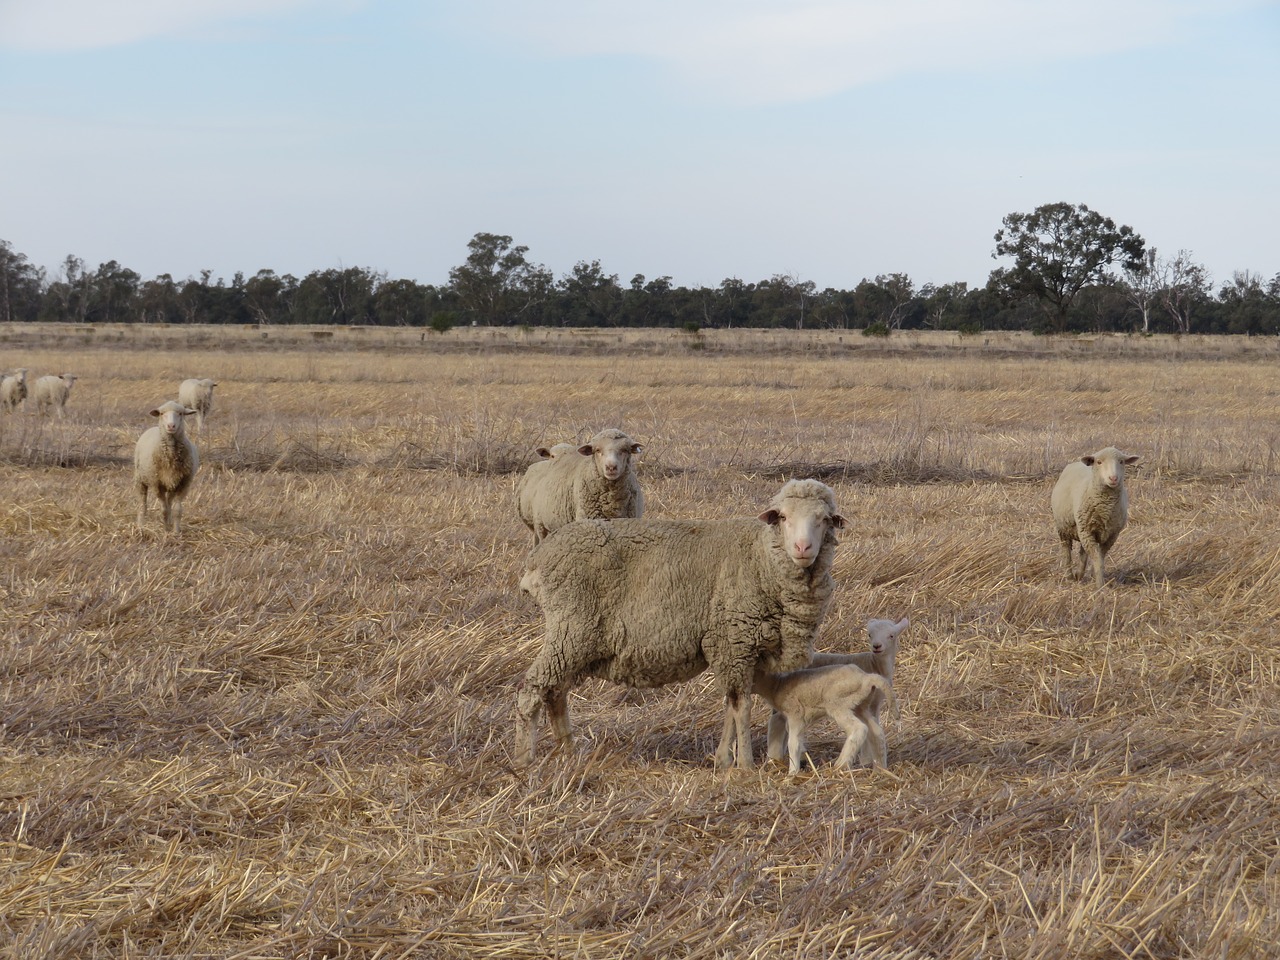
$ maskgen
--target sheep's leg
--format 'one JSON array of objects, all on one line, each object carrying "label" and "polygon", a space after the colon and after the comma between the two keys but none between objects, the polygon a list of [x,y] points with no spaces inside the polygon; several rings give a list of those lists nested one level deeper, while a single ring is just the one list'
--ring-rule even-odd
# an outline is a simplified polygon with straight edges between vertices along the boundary
[{"label": "sheep's leg", "polygon": [[[1104,564],[1103,560],[1105,552],[1101,544],[1096,540],[1091,540],[1087,543],[1087,563],[1082,561],[1081,572],[1081,579],[1083,580],[1089,564],[1092,565],[1096,586],[1101,588],[1103,584]],[[1082,555],[1085,553],[1086,545],[1082,540]]]},{"label": "sheep's leg", "polygon": [[561,745],[566,748],[571,747],[572,743],[572,735],[567,710],[567,699],[568,691],[562,688],[549,692],[546,698],[546,703],[548,715],[553,734]]},{"label": "sheep's leg", "polygon": [[166,531],[171,531],[171,495],[164,490],[160,490],[157,495],[162,505],[163,517],[163,526]]},{"label": "sheep's leg", "polygon": [[172,506],[173,532],[176,534],[180,533],[183,509],[183,499],[178,496],[174,496],[171,501]]},{"label": "sheep's leg", "polygon": [[1073,552],[1073,541],[1068,536],[1061,538],[1061,545],[1068,579],[1076,579],[1076,573]]},{"label": "sheep's leg", "polygon": [[781,712],[773,709],[768,725],[768,759],[774,760],[783,758],[786,754],[787,720]]},{"label": "sheep's leg", "polygon": [[832,718],[846,734],[846,739],[843,747],[835,763],[836,768],[841,769],[851,766],[853,758],[861,748],[866,738],[868,731],[868,725],[862,722],[850,708],[838,708],[830,713]]},{"label": "sheep's leg", "polygon": [[517,696],[516,740],[514,761],[517,766],[525,766],[532,762],[535,751],[537,732],[537,725],[544,706],[545,694],[543,689],[526,681],[521,684]]},{"label": "sheep's leg", "polygon": [[147,506],[148,494],[148,487],[144,484],[138,484],[136,488],[139,499],[139,506],[137,516],[139,530],[144,529],[145,523],[145,515]]}]

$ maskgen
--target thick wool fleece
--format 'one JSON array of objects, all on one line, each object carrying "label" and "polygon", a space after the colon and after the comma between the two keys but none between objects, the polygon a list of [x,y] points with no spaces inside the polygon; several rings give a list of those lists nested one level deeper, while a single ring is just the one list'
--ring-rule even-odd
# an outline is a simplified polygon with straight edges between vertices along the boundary
[{"label": "thick wool fleece", "polygon": [[588,443],[592,446],[611,446],[628,460],[626,468],[614,479],[603,476],[598,469],[596,456],[589,456],[573,451],[531,464],[517,487],[518,512],[524,522],[533,532],[536,543],[558,528],[575,520],[592,519],[638,518],[643,515],[644,500],[631,458],[635,442],[620,430],[610,429],[601,432]]}]

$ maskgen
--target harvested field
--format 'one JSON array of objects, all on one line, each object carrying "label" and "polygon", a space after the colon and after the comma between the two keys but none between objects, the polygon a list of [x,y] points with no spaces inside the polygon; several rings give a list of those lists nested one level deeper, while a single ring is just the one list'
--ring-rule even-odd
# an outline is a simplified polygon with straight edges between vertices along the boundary
[{"label": "harvested field", "polygon": [[[262,340],[257,331],[163,331],[0,330],[0,365],[78,374],[64,421],[22,411],[0,422],[0,958],[856,957],[861,960],[1268,957],[1280,939],[1280,390],[1273,341],[1154,345],[1144,340],[934,342],[870,344],[856,334],[724,339],[649,331],[607,344],[598,336],[420,339],[372,331]],[[840,731],[818,725],[808,740],[817,769],[789,779],[778,763],[721,775],[710,765],[722,714],[711,677],[632,698],[592,681],[571,698],[577,752],[555,751],[544,729],[533,768],[511,768],[514,688],[541,640],[539,614],[515,589],[531,537],[514,514],[513,487],[537,444],[586,437],[612,424],[647,444],[639,472],[650,514],[675,517],[753,516],[787,476],[820,476],[834,487],[849,523],[836,564],[837,597],[819,642],[827,650],[860,645],[869,616],[911,616],[896,674],[901,716],[888,718],[890,770],[831,771]],[[1131,522],[1108,558],[1106,588],[1064,581],[1047,498],[1065,461],[1112,443],[1144,458],[1130,473]],[[165,538],[154,504],[145,531],[136,530],[130,456],[151,409],[190,375],[219,380],[181,537]],[[756,758],[763,759],[766,707],[756,701]]]}]

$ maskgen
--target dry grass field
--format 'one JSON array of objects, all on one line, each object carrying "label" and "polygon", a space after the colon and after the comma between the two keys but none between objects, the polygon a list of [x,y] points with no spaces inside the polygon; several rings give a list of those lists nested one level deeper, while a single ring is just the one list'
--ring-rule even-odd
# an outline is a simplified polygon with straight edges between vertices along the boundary
[{"label": "dry grass field", "polygon": [[[0,424],[0,958],[854,958],[884,960],[1263,958],[1280,942],[1280,373],[1276,343],[909,338],[874,344],[857,335],[512,333],[297,332],[52,329],[0,331],[0,367],[79,374],[64,421],[20,411]],[[585,436],[613,424],[647,444],[639,472],[654,517],[754,516],[787,477],[815,475],[833,485],[848,523],[836,563],[837,597],[818,646],[859,646],[869,616],[910,617],[896,678],[902,713],[888,722],[890,769],[832,772],[840,732],[821,725],[808,742],[818,768],[791,779],[777,763],[725,774],[711,769],[721,710],[710,678],[620,700],[620,689],[592,681],[571,698],[577,752],[549,749],[526,771],[510,765],[514,688],[540,642],[538,609],[515,589],[530,537],[513,512],[513,487],[535,444]],[[1065,581],[1048,511],[1049,487],[1066,460],[1112,443],[1144,458],[1130,474],[1131,521],[1111,555],[1105,589]],[[220,381],[182,536],[164,537],[156,507],[137,531],[129,457],[148,415],[188,375]],[[756,701],[756,755],[763,758],[765,707]]]}]

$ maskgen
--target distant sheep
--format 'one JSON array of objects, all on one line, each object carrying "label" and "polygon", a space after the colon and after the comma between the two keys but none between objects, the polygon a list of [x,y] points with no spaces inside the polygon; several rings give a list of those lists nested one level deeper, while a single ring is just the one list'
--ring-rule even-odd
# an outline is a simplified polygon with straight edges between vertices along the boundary
[{"label": "distant sheep", "polygon": [[602,431],[587,443],[577,447],[578,456],[568,455],[559,444],[547,451],[550,456],[529,466],[517,487],[517,504],[520,517],[533,533],[535,545],[553,531],[574,520],[595,519],[638,518],[643,515],[644,500],[635,472],[633,458],[643,447],[620,430],[610,428]]},{"label": "distant sheep", "polygon": [[542,459],[551,459],[569,454],[577,453],[579,449],[577,445],[565,442],[555,444],[549,447],[545,446],[539,446],[534,450]]},{"label": "distant sheep", "polygon": [[24,403],[28,395],[28,389],[26,377],[28,368],[18,368],[11,374],[6,374],[0,378],[0,407],[6,412],[12,412],[20,405]]},{"label": "distant sheep", "polygon": [[65,406],[77,377],[70,374],[41,376],[34,383],[34,399],[38,412],[45,413],[55,408],[59,417],[65,417]]},{"label": "distant sheep", "polygon": [[[1051,504],[1055,527],[1063,548],[1068,577],[1083,580],[1088,566],[1092,562],[1097,587],[1103,587],[1105,557],[1126,525],[1128,517],[1128,498],[1125,483],[1125,467],[1136,464],[1140,458],[1110,446],[1065,465],[1052,491]],[[1080,546],[1078,572],[1073,555],[1073,546],[1077,541]]]},{"label": "distant sheep", "polygon": [[180,384],[178,392],[178,402],[195,411],[197,430],[202,433],[206,417],[211,413],[213,401],[213,392],[217,384],[214,380],[208,378],[198,379],[185,379]]},{"label": "distant sheep", "polygon": [[521,588],[540,604],[546,625],[542,648],[525,674],[517,696],[516,763],[523,765],[533,760],[538,719],[545,707],[555,736],[566,746],[570,741],[567,694],[590,675],[633,687],[650,688],[690,679],[711,666],[725,700],[724,724],[715,757],[716,766],[752,766],[749,723],[752,683],[757,668],[774,673],[805,666],[812,652],[812,640],[826,612],[834,586],[830,571],[843,521],[830,488],[816,480],[790,480],[757,518],[718,520],[591,519],[567,524],[536,545],[528,556]]},{"label": "distant sheep", "polygon": [[[880,720],[882,708],[887,699],[894,699],[893,684],[900,636],[910,624],[909,618],[898,620],[872,619],[867,624],[869,650],[852,653],[815,653],[810,661],[809,668],[819,668],[837,665],[853,665],[868,673],[882,676],[888,683],[887,691],[877,691],[868,700],[865,709],[871,719],[867,721],[876,735],[867,738],[858,752],[861,760],[888,767],[887,743]],[[784,755],[787,737],[788,719],[782,712],[775,708],[768,725],[768,758],[777,760]]]},{"label": "distant sheep", "polygon": [[847,735],[843,747],[835,763],[837,768],[851,767],[854,756],[868,744],[875,763],[885,754],[883,731],[876,716],[870,708],[872,698],[887,696],[891,685],[885,677],[867,672],[850,663],[805,668],[777,675],[757,671],[752,691],[767,700],[784,720],[788,740],[789,774],[799,773],[804,747],[804,731],[814,721],[829,715]]},{"label": "distant sheep", "polygon": [[195,410],[174,401],[167,402],[150,411],[151,416],[160,418],[158,424],[144,431],[135,445],[135,488],[139,499],[138,528],[143,530],[149,492],[162,504],[164,528],[176,534],[180,532],[183,501],[199,468],[198,450],[185,433],[185,417],[194,414]]}]

